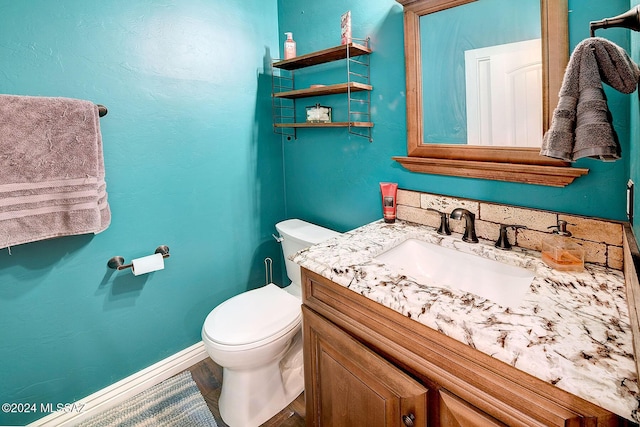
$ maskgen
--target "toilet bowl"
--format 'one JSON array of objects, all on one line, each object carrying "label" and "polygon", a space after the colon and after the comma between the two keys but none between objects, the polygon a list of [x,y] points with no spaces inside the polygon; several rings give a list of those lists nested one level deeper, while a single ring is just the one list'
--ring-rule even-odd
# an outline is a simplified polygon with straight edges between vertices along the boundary
[{"label": "toilet bowl", "polygon": [[271,418],[297,397],[304,389],[302,352],[300,267],[287,258],[300,250],[338,235],[337,232],[296,219],[279,222],[276,227],[279,233],[286,262],[286,268],[291,284],[284,289],[272,283],[230,298],[213,309],[206,318],[202,330],[203,343],[211,359],[223,368],[223,380],[219,404],[220,413],[225,423],[232,427],[251,427],[258,426]]}]

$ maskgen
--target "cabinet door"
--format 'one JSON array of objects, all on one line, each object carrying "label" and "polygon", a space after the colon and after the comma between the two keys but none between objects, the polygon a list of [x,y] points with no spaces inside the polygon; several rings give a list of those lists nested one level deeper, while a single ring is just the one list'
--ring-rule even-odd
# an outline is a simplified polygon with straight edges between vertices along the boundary
[{"label": "cabinet door", "polygon": [[303,306],[305,391],[307,409],[306,418],[308,426],[340,427],[425,426],[427,418],[427,389],[406,374],[364,346],[333,324],[309,309]]},{"label": "cabinet door", "polygon": [[506,427],[506,425],[497,420],[454,395],[444,390],[439,390],[439,423],[440,427]]}]

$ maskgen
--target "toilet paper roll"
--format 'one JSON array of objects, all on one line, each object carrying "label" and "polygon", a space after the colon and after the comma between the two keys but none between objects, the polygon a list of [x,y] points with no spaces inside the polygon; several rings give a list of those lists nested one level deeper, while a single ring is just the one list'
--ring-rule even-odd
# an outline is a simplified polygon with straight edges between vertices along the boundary
[{"label": "toilet paper roll", "polygon": [[164,269],[164,261],[163,257],[161,253],[157,253],[155,254],[132,260],[132,271],[135,276],[152,272]]}]

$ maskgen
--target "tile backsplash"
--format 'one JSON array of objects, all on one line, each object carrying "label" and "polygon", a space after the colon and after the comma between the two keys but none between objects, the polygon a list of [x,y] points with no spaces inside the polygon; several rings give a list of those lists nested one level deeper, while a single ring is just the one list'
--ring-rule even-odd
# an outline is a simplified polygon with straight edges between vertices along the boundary
[{"label": "tile backsplash", "polygon": [[[440,224],[440,214],[429,210],[429,208],[448,213],[459,207],[465,208],[476,215],[476,233],[479,238],[496,241],[499,235],[500,224],[519,225],[527,226],[527,229],[509,229],[508,234],[512,245],[540,251],[543,240],[552,234],[550,227],[557,225],[558,220],[564,220],[568,222],[567,230],[572,233],[571,239],[585,249],[585,261],[614,268],[619,270],[623,268],[623,223],[614,221],[592,218],[481,201],[399,189],[397,200],[397,218],[438,228]],[[464,220],[449,219],[451,232],[462,234],[464,230]]]}]

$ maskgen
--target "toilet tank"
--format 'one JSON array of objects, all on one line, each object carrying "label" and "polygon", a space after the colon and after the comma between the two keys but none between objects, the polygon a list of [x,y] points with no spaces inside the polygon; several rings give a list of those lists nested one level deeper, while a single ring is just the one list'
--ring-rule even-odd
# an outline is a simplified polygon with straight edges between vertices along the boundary
[{"label": "toilet tank", "polygon": [[340,235],[338,232],[310,223],[297,219],[289,219],[276,224],[276,228],[281,238],[282,249],[285,259],[287,274],[292,283],[299,286],[301,285],[300,267],[288,258],[300,250]]}]

